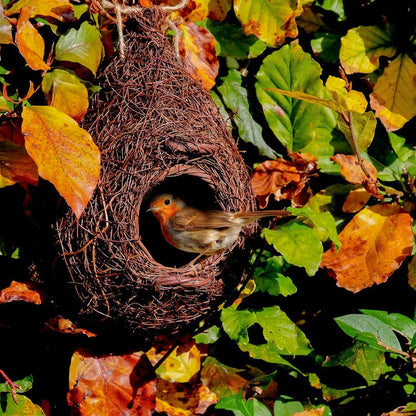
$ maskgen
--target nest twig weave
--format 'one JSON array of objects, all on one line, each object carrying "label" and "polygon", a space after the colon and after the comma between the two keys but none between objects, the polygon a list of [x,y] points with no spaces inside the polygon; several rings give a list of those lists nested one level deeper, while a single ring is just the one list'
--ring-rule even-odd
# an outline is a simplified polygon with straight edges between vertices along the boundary
[{"label": "nest twig weave", "polygon": [[241,261],[231,261],[243,244],[244,236],[229,250],[203,259],[192,266],[187,263],[174,267],[155,260],[143,240],[141,224],[146,221],[145,204],[152,191],[169,178],[196,178],[211,189],[216,203],[222,210],[233,211],[254,209],[254,201],[246,168],[226,125],[209,95],[188,73],[184,63],[179,60],[164,33],[165,12],[154,8],[140,10],[126,22],[124,33],[125,59],[115,58],[105,69],[99,78],[101,89],[87,116],[85,125],[99,147],[102,155],[101,177],[96,192],[79,221],[69,211],[58,225],[58,236],[64,259],[85,314],[118,320],[134,331],[168,329],[173,332],[203,317],[224,298],[227,286],[232,287],[241,279],[242,272]]}]

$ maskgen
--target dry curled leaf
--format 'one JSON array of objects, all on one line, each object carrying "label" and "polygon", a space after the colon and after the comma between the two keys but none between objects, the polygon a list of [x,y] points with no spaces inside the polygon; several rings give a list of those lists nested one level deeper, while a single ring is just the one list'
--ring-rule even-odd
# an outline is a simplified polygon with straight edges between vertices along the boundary
[{"label": "dry curled leaf", "polygon": [[20,301],[37,304],[38,305],[42,303],[45,297],[43,292],[38,290],[33,290],[31,283],[12,281],[9,287],[3,289],[0,293],[0,304],[8,303],[15,301]]},{"label": "dry curled leaf", "polygon": [[380,200],[384,200],[383,196],[378,192],[377,170],[371,162],[363,159],[362,162],[364,169],[355,155],[348,155],[338,154],[330,158],[340,165],[341,169],[341,173],[348,182],[355,184],[362,184],[369,193]]},{"label": "dry curled leaf", "polygon": [[82,334],[88,337],[96,337],[96,334],[87,330],[82,328],[78,328],[73,322],[68,319],[66,319],[61,316],[56,316],[48,321],[45,327],[45,330],[50,330],[62,333],[69,334]]},{"label": "dry curled leaf", "polygon": [[265,208],[268,203],[270,195],[274,195],[274,198],[278,201],[283,199],[290,200],[292,206],[297,207],[305,205],[312,195],[312,193],[308,185],[309,177],[315,173],[317,169],[316,160],[313,156],[305,154],[291,153],[292,161],[281,159],[265,161],[257,166],[251,178],[252,187],[255,195],[259,202],[260,208]]},{"label": "dry curled leaf", "polygon": [[334,246],[323,254],[321,268],[327,268],[330,275],[337,279],[337,285],[353,292],[357,292],[374,284],[380,284],[386,281],[391,275],[411,253],[413,244],[412,217],[400,207],[396,205],[382,204],[363,209],[356,215],[338,235],[342,245],[338,252]]}]

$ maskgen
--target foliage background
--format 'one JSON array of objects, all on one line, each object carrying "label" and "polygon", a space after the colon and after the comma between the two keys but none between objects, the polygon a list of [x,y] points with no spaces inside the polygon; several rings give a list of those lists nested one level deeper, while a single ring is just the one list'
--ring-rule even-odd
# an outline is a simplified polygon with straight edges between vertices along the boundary
[{"label": "foliage background", "polygon": [[[260,1],[192,1],[170,14],[180,35],[179,54],[193,64],[194,76],[209,90],[231,127],[250,170],[260,207],[288,207],[294,218],[264,227],[252,258],[252,274],[237,295],[212,316],[198,333],[172,337],[165,333],[152,345],[114,333],[95,334],[78,326],[71,296],[62,292],[61,278],[53,269],[55,253],[52,223],[67,204],[79,218],[93,192],[99,176],[99,154],[89,134],[78,125],[88,109],[88,99],[100,88],[93,83],[98,69],[114,52],[112,40],[116,32],[115,7],[109,2],[5,0],[0,14],[1,80],[0,171],[1,218],[0,237],[0,329],[2,337],[0,367],[6,382],[0,385],[0,412],[7,414],[120,414],[129,414],[342,415],[414,414],[416,408],[414,366],[415,324],[415,268],[412,220],[414,214],[416,159],[414,132],[416,110],[415,65],[416,9],[413,2],[318,0],[313,2],[289,0]],[[149,7],[153,2],[143,0],[133,7]],[[172,43],[178,39],[171,30]]]}]

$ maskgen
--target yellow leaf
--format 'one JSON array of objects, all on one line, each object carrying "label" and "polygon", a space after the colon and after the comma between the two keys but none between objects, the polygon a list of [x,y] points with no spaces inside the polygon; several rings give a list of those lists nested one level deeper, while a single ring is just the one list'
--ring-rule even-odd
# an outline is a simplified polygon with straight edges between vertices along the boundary
[{"label": "yellow leaf", "polygon": [[74,211],[75,215],[79,218],[92,195],[99,179],[100,153],[88,132],[79,127],[77,123],[69,116],[50,106],[23,107],[22,119],[23,117],[22,131],[25,135],[25,143],[27,151],[36,163],[38,167],[40,176],[52,183]]},{"label": "yellow leaf", "polygon": [[32,8],[23,7],[21,10],[17,24],[16,37],[16,43],[20,52],[25,59],[30,68],[34,70],[47,70],[51,68],[43,60],[45,45],[43,38],[29,21],[32,10]]},{"label": "yellow leaf", "polygon": [[215,84],[215,79],[218,73],[219,68],[219,64],[215,48],[216,41],[212,34],[207,30],[193,23],[185,23],[179,27],[181,27],[183,35],[179,44],[181,55],[186,57],[190,64],[191,74],[195,79],[199,79],[206,90],[210,90]]},{"label": "yellow leaf", "polygon": [[31,8],[31,12],[30,17],[41,16],[49,16],[59,20],[63,21],[62,14],[67,14],[73,11],[73,6],[69,0],[41,0],[43,1],[35,0],[20,0],[13,4],[9,9],[5,11],[5,15],[10,16],[19,13],[21,9],[27,7]]},{"label": "yellow leaf", "polygon": [[188,2],[188,3],[185,9],[184,9],[176,13],[188,22],[195,22],[203,20],[209,17],[212,20],[223,21],[231,8],[232,0],[196,0]]},{"label": "yellow leaf", "polygon": [[[189,350],[182,353],[178,353],[178,347],[173,351],[162,365],[156,370],[156,374],[161,378],[167,381],[183,383],[189,382],[196,373],[200,370],[201,362],[201,355],[199,350],[194,344]],[[150,356],[154,353],[151,349],[148,353]]]},{"label": "yellow leaf", "polygon": [[286,37],[296,38],[298,34],[295,18],[301,14],[303,9],[299,0],[271,0],[267,1],[259,0],[234,0],[234,10],[237,17],[241,22],[246,35],[253,34],[266,43],[271,46],[283,45]]},{"label": "yellow leaf", "polygon": [[334,100],[346,111],[353,111],[362,114],[364,113],[366,109],[368,104],[364,94],[358,91],[351,90],[347,91],[346,87],[346,83],[343,79],[333,76],[329,76],[325,85]]},{"label": "yellow leaf", "polygon": [[4,11],[4,7],[2,3],[0,3],[0,44],[12,44],[14,43],[12,33],[12,26],[10,22],[5,18]]},{"label": "yellow leaf", "polygon": [[340,58],[343,68],[347,74],[352,74],[357,72],[364,73],[371,73],[379,67],[379,58],[382,56],[391,57],[395,55],[396,51],[396,47],[391,45],[391,34],[387,28],[383,30],[377,26],[360,26],[355,28],[350,29],[345,36],[341,38]]},{"label": "yellow leaf", "polygon": [[396,205],[382,204],[362,209],[347,225],[340,234],[341,248],[337,251],[334,246],[323,254],[321,268],[327,268],[330,275],[336,279],[338,285],[353,292],[357,292],[374,284],[380,284],[386,281],[391,275],[411,253],[413,244],[412,217]]},{"label": "yellow leaf", "polygon": [[56,69],[51,72],[47,73],[43,79],[42,84],[42,89],[48,101],[48,104],[67,114],[73,118],[78,122],[83,118],[87,111],[89,103],[88,98],[88,92],[86,86],[74,75],[67,71],[60,69]]},{"label": "yellow leaf", "polygon": [[376,82],[373,92],[370,96],[370,105],[375,111],[377,116],[382,122],[388,131],[393,131],[399,129],[408,121],[416,115],[416,65],[410,57],[406,54],[401,54],[390,63]]}]

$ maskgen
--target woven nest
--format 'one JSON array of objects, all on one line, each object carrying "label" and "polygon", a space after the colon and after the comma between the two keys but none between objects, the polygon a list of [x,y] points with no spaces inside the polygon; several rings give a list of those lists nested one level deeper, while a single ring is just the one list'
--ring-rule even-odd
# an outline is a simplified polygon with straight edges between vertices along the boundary
[{"label": "woven nest", "polygon": [[255,206],[247,170],[225,123],[209,95],[188,73],[184,63],[179,60],[164,33],[165,13],[155,8],[141,10],[127,22],[124,29],[125,59],[116,58],[103,70],[99,80],[102,89],[94,101],[84,124],[100,149],[102,157],[101,176],[96,192],[79,221],[69,211],[59,222],[57,228],[61,252],[82,306],[82,313],[89,317],[106,318],[120,322],[131,330],[168,330],[174,332],[204,317],[224,299],[230,289],[241,280],[247,255],[242,262],[244,235],[228,250],[199,260],[193,265],[188,264],[192,257],[168,245],[161,236],[159,225],[151,213],[146,212],[151,197],[162,191],[169,191],[180,195],[192,205],[218,207],[226,211],[253,210]]}]

